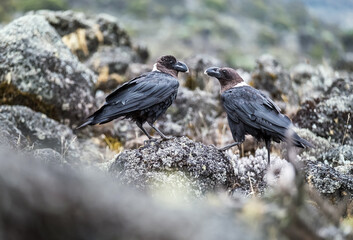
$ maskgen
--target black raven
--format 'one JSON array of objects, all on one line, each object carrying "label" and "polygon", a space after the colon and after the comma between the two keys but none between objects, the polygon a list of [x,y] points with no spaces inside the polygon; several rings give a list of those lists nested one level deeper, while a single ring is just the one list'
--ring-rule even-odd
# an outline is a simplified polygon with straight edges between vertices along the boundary
[{"label": "black raven", "polygon": [[275,142],[286,141],[298,147],[313,147],[313,145],[304,139],[300,138],[294,131],[287,131],[292,129],[292,122],[288,117],[280,113],[280,109],[272,100],[256,89],[246,84],[234,69],[230,68],[225,68],[211,67],[206,70],[205,74],[218,79],[221,86],[221,97],[223,105],[227,113],[227,117],[230,129],[235,143],[225,146],[219,150],[226,150],[234,146],[242,143],[245,139],[245,135],[249,134],[253,136],[258,140],[263,140],[265,141],[268,154],[268,163],[270,163],[270,154],[271,140],[275,141]]},{"label": "black raven", "polygon": [[179,61],[178,62],[174,56],[161,56],[154,65],[153,70],[131,80],[122,85],[106,97],[106,102],[102,107],[86,119],[84,123],[77,128],[81,128],[87,125],[103,124],[120,117],[124,117],[135,121],[137,125],[147,136],[149,139],[153,139],[142,126],[146,122],[154,129],[158,132],[161,137],[165,139],[170,139],[157,128],[153,124],[168,108],[176,98],[179,85],[177,78],[179,72],[187,72],[188,70],[187,66],[183,63]]}]

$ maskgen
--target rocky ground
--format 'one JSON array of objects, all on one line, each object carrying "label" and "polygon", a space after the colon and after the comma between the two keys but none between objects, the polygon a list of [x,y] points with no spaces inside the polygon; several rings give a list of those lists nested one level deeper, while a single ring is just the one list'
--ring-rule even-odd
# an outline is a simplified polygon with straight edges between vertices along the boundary
[{"label": "rocky ground", "polygon": [[180,76],[181,86],[175,102],[157,124],[166,134],[174,136],[171,140],[148,142],[135,125],[124,119],[103,125],[74,130],[79,123],[102,104],[107,93],[123,82],[151,68],[146,62],[149,55],[148,50],[134,43],[115,18],[105,15],[90,16],[69,11],[65,12],[38,11],[17,19],[0,29],[0,174],[0,239],[55,239],[59,238],[98,239],[233,239],[237,236],[245,236],[249,239],[347,239],[352,237],[353,191],[353,98],[352,69],[347,61],[335,69],[327,65],[314,66],[303,62],[287,70],[277,59],[269,55],[260,56],[256,61],[256,67],[249,72],[240,69],[239,72],[247,82],[270,96],[293,121],[299,135],[315,145],[314,149],[298,150],[284,144],[274,144],[271,164],[267,166],[267,151],[251,137],[247,138],[240,151],[236,148],[222,153],[215,148],[232,142],[225,114],[220,106],[218,82],[203,75],[204,68],[215,65],[223,65],[222,61],[207,55],[198,55],[184,59],[190,68],[190,74]]}]

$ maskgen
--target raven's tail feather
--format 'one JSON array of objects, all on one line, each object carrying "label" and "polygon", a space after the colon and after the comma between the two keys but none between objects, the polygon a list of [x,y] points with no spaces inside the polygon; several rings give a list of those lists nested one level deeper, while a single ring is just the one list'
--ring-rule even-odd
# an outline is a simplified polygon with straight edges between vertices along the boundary
[{"label": "raven's tail feather", "polygon": [[84,127],[88,125],[94,125],[93,120],[94,120],[94,116],[93,115],[89,117],[83,122],[83,123],[76,128],[77,129],[83,128]]},{"label": "raven's tail feather", "polygon": [[306,140],[302,138],[294,132],[292,138],[293,144],[298,147],[304,148],[307,147],[315,148],[315,146]]},{"label": "raven's tail feather", "polygon": [[110,106],[112,105],[105,104],[98,110],[86,119],[80,126],[75,129],[77,129],[90,125],[103,124],[111,121],[121,116],[123,116],[121,113],[117,112],[115,106]]}]

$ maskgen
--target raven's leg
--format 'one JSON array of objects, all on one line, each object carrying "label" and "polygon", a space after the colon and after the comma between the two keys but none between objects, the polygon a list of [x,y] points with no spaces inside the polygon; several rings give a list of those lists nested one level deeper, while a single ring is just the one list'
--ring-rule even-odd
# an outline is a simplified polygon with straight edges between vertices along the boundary
[{"label": "raven's leg", "polygon": [[265,139],[266,146],[268,154],[268,166],[270,163],[270,157],[271,143],[271,139]]},{"label": "raven's leg", "polygon": [[148,133],[144,128],[141,122],[136,121],[136,124],[143,132],[150,140],[154,138],[149,134]]},{"label": "raven's leg", "polygon": [[153,125],[153,123],[148,122],[149,125],[161,136],[164,140],[168,140],[173,138],[174,137],[164,135],[158,128]]},{"label": "raven's leg", "polygon": [[243,142],[234,142],[234,143],[224,146],[226,147],[218,148],[218,150],[223,151],[227,150],[234,146],[239,145]]}]

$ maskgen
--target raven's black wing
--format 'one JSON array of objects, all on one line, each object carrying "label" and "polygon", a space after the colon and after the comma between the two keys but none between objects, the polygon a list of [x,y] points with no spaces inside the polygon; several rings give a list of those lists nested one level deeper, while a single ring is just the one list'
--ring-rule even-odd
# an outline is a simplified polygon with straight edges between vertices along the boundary
[{"label": "raven's black wing", "polygon": [[107,122],[124,115],[138,110],[142,110],[164,101],[177,92],[179,85],[179,83],[177,79],[170,75],[162,72],[153,71],[142,75],[129,81],[118,88],[106,97],[106,102],[99,110],[89,117],[85,123],[80,126],[90,125]]},{"label": "raven's black wing", "polygon": [[285,137],[285,133],[291,122],[287,117],[279,112],[279,108],[268,98],[257,90],[249,86],[243,87],[236,87],[225,91],[222,95],[223,104],[227,113],[231,119],[235,122],[240,121],[244,124],[259,130],[268,132],[268,134],[278,134],[283,135],[283,139]]},{"label": "raven's black wing", "polygon": [[[238,121],[252,128],[256,129],[273,137],[284,141],[286,138],[287,131],[291,126],[291,120],[286,116],[280,113],[280,109],[274,102],[259,91],[249,86],[245,86],[243,87],[237,87],[229,89],[222,94],[222,98],[223,104],[228,115],[234,122]],[[300,138],[296,133],[293,133],[292,138],[294,144],[301,147],[308,146],[313,146],[305,140]]]}]

